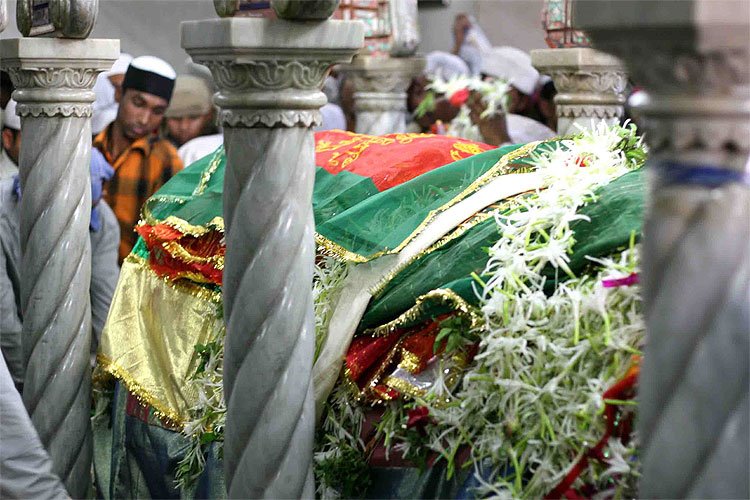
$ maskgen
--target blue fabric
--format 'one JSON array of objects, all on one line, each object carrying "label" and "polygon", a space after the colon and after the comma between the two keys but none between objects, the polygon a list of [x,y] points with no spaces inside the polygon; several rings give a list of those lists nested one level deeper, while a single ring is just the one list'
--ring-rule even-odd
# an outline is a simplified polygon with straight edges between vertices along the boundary
[{"label": "blue fabric", "polygon": [[658,164],[658,168],[661,182],[666,186],[675,185],[694,185],[699,187],[716,188],[731,183],[738,183],[746,186],[750,186],[750,173],[711,166],[698,166],[666,161]]},{"label": "blue fabric", "polygon": [[101,215],[98,209],[98,204],[101,199],[103,192],[103,182],[111,179],[114,174],[114,169],[107,161],[101,152],[96,148],[92,148],[91,155],[91,184],[92,212],[91,216],[90,229],[95,232],[99,231],[101,227]]},{"label": "blue fabric", "polygon": [[[103,191],[103,182],[111,179],[114,174],[114,169],[107,161],[101,152],[97,148],[92,148],[91,153],[90,171],[91,185],[92,210],[90,224],[90,230],[97,233],[101,228],[102,223],[101,219],[101,215],[98,208],[98,204],[102,197]],[[18,200],[21,200],[21,189],[19,175],[13,177],[13,190]]]}]

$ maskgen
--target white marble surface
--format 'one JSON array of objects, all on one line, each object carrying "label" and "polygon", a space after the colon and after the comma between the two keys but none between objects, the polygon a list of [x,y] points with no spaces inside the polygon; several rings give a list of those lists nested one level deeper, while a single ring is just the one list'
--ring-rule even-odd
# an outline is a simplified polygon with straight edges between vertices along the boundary
[{"label": "white marble surface", "polygon": [[315,414],[311,376],[314,348],[314,322],[312,304],[312,275],[315,251],[312,194],[315,173],[313,126],[320,123],[319,109],[327,100],[320,90],[332,64],[349,62],[363,44],[363,23],[342,21],[300,22],[254,18],[226,18],[182,24],[183,46],[196,62],[209,66],[219,89],[214,101],[220,106],[227,160],[223,213],[226,226],[226,257],[223,282],[224,314],[227,325],[224,365],[224,389],[227,400],[224,467],[229,498],[314,498],[312,459]]}]

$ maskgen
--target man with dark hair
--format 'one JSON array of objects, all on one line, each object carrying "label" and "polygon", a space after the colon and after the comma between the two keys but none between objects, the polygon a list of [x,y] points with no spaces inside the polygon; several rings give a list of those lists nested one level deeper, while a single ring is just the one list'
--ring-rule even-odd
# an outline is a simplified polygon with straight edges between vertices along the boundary
[{"label": "man with dark hair", "polygon": [[182,169],[183,165],[175,149],[168,140],[159,138],[156,133],[161,124],[173,93],[176,75],[174,70],[167,62],[152,56],[143,56],[133,59],[125,75],[121,90],[116,90],[115,97],[119,104],[117,118],[94,139],[94,146],[99,149],[115,170],[114,176],[105,186],[105,198],[113,210],[120,224],[121,236],[119,250],[120,263],[127,256],[137,239],[134,228],[140,217],[140,211],[144,202],[175,173]]},{"label": "man with dark hair", "polygon": [[0,71],[0,109],[4,110],[7,104],[11,97],[14,87],[8,73],[4,71]]}]

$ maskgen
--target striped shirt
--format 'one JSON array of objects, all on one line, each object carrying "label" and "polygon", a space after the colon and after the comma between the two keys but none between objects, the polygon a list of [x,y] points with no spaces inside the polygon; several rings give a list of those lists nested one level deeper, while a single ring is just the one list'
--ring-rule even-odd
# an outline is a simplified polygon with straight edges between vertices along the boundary
[{"label": "striped shirt", "polygon": [[174,147],[165,139],[161,139],[155,136],[149,136],[136,140],[116,158],[112,158],[108,145],[112,124],[95,137],[92,145],[99,149],[116,172],[111,180],[104,184],[104,197],[116,215],[120,228],[119,262],[121,263],[132,249],[137,239],[134,229],[140,218],[140,211],[145,201],[176,173],[182,169],[183,165]]}]

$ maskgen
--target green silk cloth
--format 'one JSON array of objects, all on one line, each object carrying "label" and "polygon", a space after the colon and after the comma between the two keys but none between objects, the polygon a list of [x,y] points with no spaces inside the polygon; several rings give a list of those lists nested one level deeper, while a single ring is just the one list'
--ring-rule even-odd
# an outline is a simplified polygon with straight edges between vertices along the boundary
[{"label": "green silk cloth", "polygon": [[[370,178],[345,171],[333,174],[317,166],[313,197],[313,208],[318,243],[331,253],[347,261],[364,262],[383,254],[396,252],[415,236],[430,218],[465,198],[483,185],[500,175],[528,167],[528,157],[522,153],[532,150],[537,143],[525,146],[513,145],[487,151],[429,171],[402,184],[380,192]],[[167,223],[186,234],[200,235],[210,228],[223,230],[222,203],[226,157],[222,146],[215,152],[197,161],[173,177],[143,206],[143,219],[149,224]]]}]

